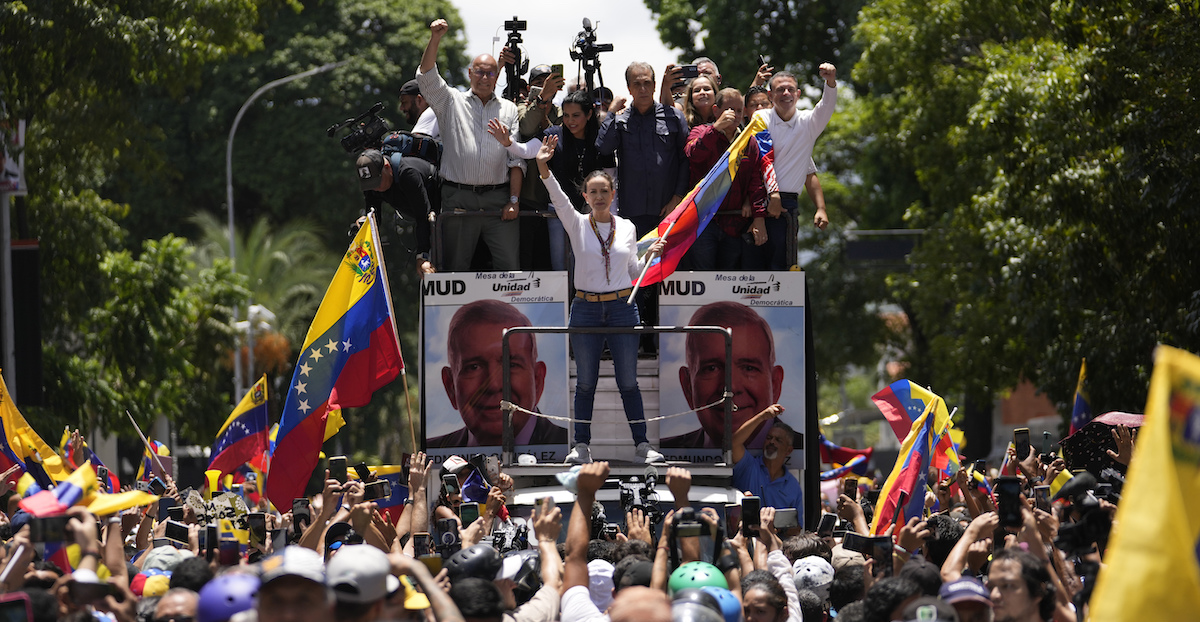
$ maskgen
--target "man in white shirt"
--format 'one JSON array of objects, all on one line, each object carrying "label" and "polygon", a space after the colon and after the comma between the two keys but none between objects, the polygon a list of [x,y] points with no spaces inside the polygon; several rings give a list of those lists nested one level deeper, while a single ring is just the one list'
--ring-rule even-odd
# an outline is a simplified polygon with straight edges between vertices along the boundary
[{"label": "man in white shirt", "polygon": [[[798,193],[803,190],[812,167],[812,155],[815,142],[832,117],[836,104],[836,69],[831,63],[821,63],[819,72],[825,84],[822,97],[813,110],[797,111],[796,104],[799,95],[797,77],[787,71],[775,73],[769,81],[772,109],[755,113],[764,116],[771,141],[773,157],[764,159],[764,184],[769,195],[767,226],[771,257],[770,270],[786,269],[796,262],[796,257],[785,257],[788,219],[781,217],[785,210],[793,214],[798,206]],[[823,231],[829,223],[823,202],[817,208],[812,223]]]},{"label": "man in white shirt", "polygon": [[476,57],[470,67],[470,92],[460,92],[450,87],[435,69],[439,43],[450,27],[444,18],[430,24],[431,36],[423,55],[416,79],[422,95],[436,115],[444,147],[440,171],[443,178],[443,213],[472,214],[447,218],[442,231],[443,263],[447,271],[477,270],[483,266],[471,266],[471,260],[480,237],[491,251],[493,270],[519,270],[519,229],[517,220],[525,163],[518,158],[512,157],[502,145],[487,135],[488,120],[495,118],[514,130],[518,128],[516,104],[497,96],[495,88],[499,71],[496,59],[485,54]]}]

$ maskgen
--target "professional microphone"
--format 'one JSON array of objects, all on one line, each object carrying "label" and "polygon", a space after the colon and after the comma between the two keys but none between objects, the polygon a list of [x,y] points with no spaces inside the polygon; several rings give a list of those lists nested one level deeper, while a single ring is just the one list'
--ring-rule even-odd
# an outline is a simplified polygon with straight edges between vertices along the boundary
[{"label": "professional microphone", "polygon": [[646,487],[651,490],[655,487],[658,474],[657,469],[653,466],[647,466],[644,472],[644,480],[646,483]]}]

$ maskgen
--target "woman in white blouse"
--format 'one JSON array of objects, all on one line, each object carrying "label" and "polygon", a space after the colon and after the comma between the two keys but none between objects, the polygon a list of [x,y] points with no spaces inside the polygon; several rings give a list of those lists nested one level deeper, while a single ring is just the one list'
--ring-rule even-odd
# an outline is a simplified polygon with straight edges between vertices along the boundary
[{"label": "woman in white blouse", "polygon": [[[557,136],[548,136],[536,156],[540,176],[548,191],[551,202],[570,240],[575,259],[574,282],[577,291],[571,307],[569,326],[577,327],[635,326],[641,324],[637,305],[627,303],[634,282],[641,273],[643,262],[639,261],[635,228],[631,222],[612,213],[611,206],[615,195],[612,177],[602,170],[593,171],[584,178],[583,194],[591,211],[588,215],[577,212],[551,172],[548,164],[554,154]],[[635,334],[578,334],[569,335],[578,369],[574,402],[575,422],[574,446],[566,458],[569,463],[590,462],[591,419],[602,351],[606,341],[612,356],[616,380],[636,447],[636,455],[647,463],[663,461],[663,456],[648,443],[642,397],[637,382],[637,354],[639,337]],[[661,251],[666,240],[659,240],[648,250],[647,259]]]}]

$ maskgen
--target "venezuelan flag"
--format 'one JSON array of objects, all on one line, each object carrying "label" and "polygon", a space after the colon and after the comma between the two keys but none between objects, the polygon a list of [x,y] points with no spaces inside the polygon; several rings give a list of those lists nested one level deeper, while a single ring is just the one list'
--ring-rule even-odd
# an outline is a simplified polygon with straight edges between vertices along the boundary
[{"label": "venezuelan flag", "polygon": [[1085,358],[1081,360],[1080,370],[1073,402],[1073,406],[1069,429],[1069,434],[1073,434],[1084,427],[1093,417],[1090,401],[1086,387],[1086,360]]},{"label": "venezuelan flag", "polygon": [[935,425],[936,448],[932,464],[947,476],[961,466],[955,446],[947,431],[953,426],[944,401],[937,395],[907,380],[899,380],[886,387],[871,398],[887,419],[898,439],[905,438],[917,418],[927,409],[928,405],[936,401],[940,405],[934,415]]},{"label": "venezuelan flag", "polygon": [[680,260],[714,216],[720,207],[731,187],[738,170],[742,154],[751,140],[760,134],[767,135],[765,117],[756,114],[750,123],[736,138],[709,172],[687,195],[671,213],[666,216],[656,229],[652,230],[638,241],[639,254],[644,256],[648,248],[662,237],[666,235],[667,241],[661,255],[653,260],[641,281],[641,285],[649,285],[663,280],[675,271]]},{"label": "venezuelan flag", "polygon": [[229,473],[266,451],[268,447],[268,425],[266,377],[264,374],[250,389],[228,417],[217,434],[216,439],[210,453],[210,461],[208,469]]},{"label": "venezuelan flag", "polygon": [[819,436],[819,449],[821,462],[828,464],[847,464],[857,457],[863,456],[865,465],[865,460],[869,460],[873,454],[874,448],[870,447],[862,450],[848,448],[837,445],[830,441],[821,434]]},{"label": "venezuelan flag", "polygon": [[[143,456],[135,480],[138,481],[149,481],[153,475],[153,459],[148,448],[143,450]],[[158,441],[151,441],[148,442],[158,456],[170,456],[170,450],[166,445]]]},{"label": "venezuelan flag", "polygon": [[840,478],[852,473],[859,476],[866,475],[868,459],[866,455],[857,455],[844,464],[827,471],[821,472],[820,477],[821,481],[827,481]]},{"label": "venezuelan flag", "polygon": [[61,514],[75,504],[88,505],[92,502],[99,491],[99,487],[96,473],[91,464],[85,464],[51,490],[44,490],[21,500],[19,506],[34,516],[41,517]]},{"label": "venezuelan flag", "polygon": [[3,429],[0,451],[9,462],[8,467],[15,463],[20,465],[25,472],[31,475],[39,486],[46,489],[53,487],[56,481],[65,480],[70,474],[64,467],[60,457],[33,429],[17,409],[2,378],[0,378],[0,425]]},{"label": "venezuelan flag", "polygon": [[1200,535],[1200,495],[1196,494],[1200,473],[1200,372],[1200,357],[1161,345],[1156,350],[1145,415],[1129,468],[1105,557],[1090,604],[1089,620],[1104,622],[1112,620],[1192,620],[1200,606],[1200,563],[1196,546]]},{"label": "venezuelan flag", "polygon": [[304,487],[317,463],[331,410],[368,404],[372,394],[403,372],[403,363],[394,325],[385,270],[373,212],[367,218],[338,267],[306,337],[285,402],[265,487],[267,496],[279,508],[291,507],[292,499],[303,495]]},{"label": "venezuelan flag", "polygon": [[[937,411],[945,408],[940,397],[934,396],[924,411],[913,423],[902,444],[896,463],[880,491],[871,528],[872,535],[881,535],[894,521],[903,522],[910,518],[922,516],[929,469],[935,447]],[[901,492],[907,493],[907,500],[904,507],[898,507]]]}]

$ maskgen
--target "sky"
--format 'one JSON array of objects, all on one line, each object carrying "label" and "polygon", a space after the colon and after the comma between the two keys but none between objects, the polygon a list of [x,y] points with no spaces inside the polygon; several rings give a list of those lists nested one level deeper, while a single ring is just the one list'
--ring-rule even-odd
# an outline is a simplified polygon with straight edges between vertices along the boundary
[{"label": "sky", "polygon": [[507,32],[502,29],[504,22],[516,16],[528,23],[528,30],[522,33],[524,50],[530,61],[530,67],[539,64],[563,64],[569,82],[578,64],[569,57],[569,49],[582,28],[582,18],[589,17],[597,34],[597,44],[612,43],[615,51],[599,54],[604,83],[617,96],[627,96],[624,80],[624,68],[635,60],[649,62],[656,70],[657,77],[669,63],[676,62],[678,51],[667,48],[660,40],[654,18],[641,0],[610,0],[598,3],[568,3],[552,0],[527,0],[521,3],[475,0],[451,0],[465,23],[467,56],[472,57],[482,53],[498,55],[507,40]]}]

